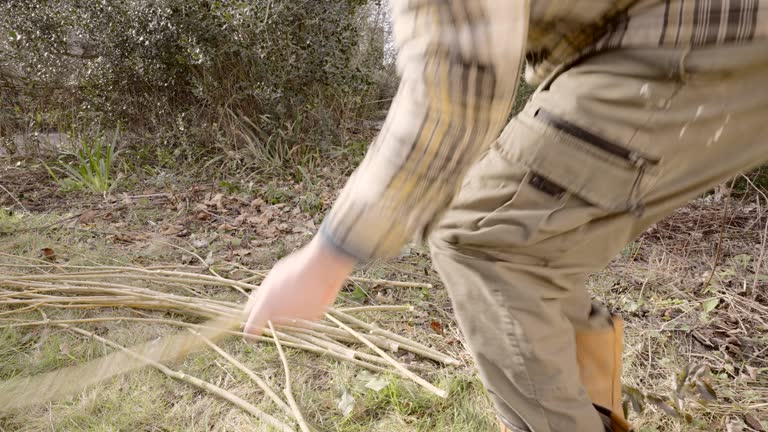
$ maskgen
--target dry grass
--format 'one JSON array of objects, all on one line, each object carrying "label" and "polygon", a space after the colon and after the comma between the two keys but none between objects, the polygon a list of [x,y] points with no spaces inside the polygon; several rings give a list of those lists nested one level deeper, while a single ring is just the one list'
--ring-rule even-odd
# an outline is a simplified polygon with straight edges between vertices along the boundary
[{"label": "dry grass", "polygon": [[[746,194],[732,200],[724,217],[722,200],[707,198],[695,202],[653,227],[589,282],[594,294],[624,315],[627,325],[624,378],[627,385],[675,404],[677,374],[690,365],[707,365],[711,372],[709,380],[718,398],[705,404],[697,392],[686,393],[682,409],[692,422],[672,418],[652,403],[640,414],[633,412],[630,419],[642,431],[725,430],[727,422],[749,431],[748,422],[768,420],[768,297],[766,289],[768,200],[756,186]],[[290,369],[292,392],[309,425],[319,431],[494,431],[493,414],[458,332],[447,296],[432,268],[426,250],[414,246],[395,261],[364,267],[342,292],[337,308],[369,308],[353,311],[357,317],[461,361],[459,365],[438,368],[436,362],[414,352],[398,354],[397,360],[450,394],[444,401],[392,372],[381,373],[332,357],[307,350],[305,345],[316,333],[291,334],[298,342],[281,337]],[[0,415],[0,430],[49,431],[145,430],[152,431],[264,430],[264,423],[223,401],[147,368],[118,377],[65,400]],[[184,261],[197,265],[200,260],[169,244],[189,250],[189,243],[158,234],[163,227],[135,246],[120,242],[110,226],[57,226],[0,237],[0,252],[36,258],[42,248],[51,247],[71,265],[151,266]],[[57,328],[36,326],[0,329],[0,378],[42,373],[91,360],[104,354],[104,346]],[[168,365],[227,390],[269,414],[289,422],[290,416],[240,368],[209,349]],[[187,316],[167,302],[161,311],[144,310],[129,316],[134,320],[82,322],[77,326],[125,346],[178,331],[178,325],[160,319],[198,323],[210,315]],[[280,396],[286,375],[275,347],[270,344],[248,345],[232,339],[218,343],[221,348],[257,375]],[[216,266],[224,276],[257,281],[270,264],[304,240],[300,237],[264,246],[249,246],[260,255],[244,266]],[[111,221],[127,223],[122,230],[137,232],[172,219],[175,207],[163,214],[152,197],[144,208],[130,207]],[[201,294],[229,305],[243,299],[235,289],[191,284],[185,287],[165,285],[161,288],[187,298]],[[0,214],[0,229],[48,225],[69,216],[63,213],[38,216]],[[83,319],[127,316],[125,309],[111,307],[95,313],[77,309],[46,310],[47,319]],[[227,235],[220,235],[221,249],[210,248],[219,263],[234,259]],[[350,335],[337,334],[332,338],[340,345],[374,356]],[[42,315],[29,309],[11,317],[0,309],[0,326],[12,318],[40,321]],[[405,287],[384,284],[380,280],[414,281],[423,284]],[[239,213],[224,213],[209,205],[208,210],[230,220]],[[205,234],[207,226],[184,225]],[[343,410],[345,393],[352,402]]]},{"label": "dry grass", "polygon": [[[2,302],[33,301],[34,308],[28,303],[0,305],[0,376],[4,379],[34,375],[88,362],[111,351],[101,342],[79,338],[55,324],[72,325],[124,347],[177,332],[180,324],[194,325],[223,312],[234,314],[242,297],[237,288],[248,290],[247,284],[233,287],[215,282],[216,277],[197,274],[203,269],[182,265],[182,274],[170,273],[171,268],[158,268],[159,262],[148,262],[146,253],[138,254],[109,244],[110,238],[94,238],[85,229],[20,233],[2,244],[2,258]],[[307,337],[288,328],[280,338],[285,346],[295,400],[313,430],[384,430],[382,425],[400,423],[398,430],[428,431],[436,425],[454,424],[457,430],[489,430],[491,413],[481,386],[464,362],[460,368],[440,369],[437,362],[422,357],[418,352],[447,360],[456,349],[456,340],[447,344],[427,326],[414,329],[413,324],[429,314],[414,301],[430,290],[427,284],[404,288],[398,283],[401,296],[389,300],[417,305],[404,307],[393,304],[366,307],[354,299],[355,289],[376,290],[395,289],[382,284],[385,274],[370,268],[352,282],[339,306],[356,309],[335,314],[382,346],[399,345],[395,358],[413,371],[452,393],[445,401],[402,378],[396,369],[388,369],[384,360],[373,373],[359,366],[377,354],[335,332],[325,334],[313,327],[314,335],[324,335],[339,347],[370,356],[351,364],[342,356],[331,357],[324,349],[309,350]],[[121,376],[69,398],[4,413],[0,418],[0,430],[266,430],[263,422],[206,393],[146,369]],[[208,382],[253,405],[257,409],[288,423],[291,418],[235,365],[213,352],[200,352],[168,365],[172,369]],[[236,338],[222,342],[221,348],[275,389],[283,388],[284,379],[277,351],[268,344],[248,345]],[[38,256],[43,246],[56,250],[60,261],[54,264]],[[353,313],[365,323],[377,323],[375,335],[346,317]],[[345,392],[352,396],[351,412],[345,413],[338,406]],[[408,344],[387,339],[396,332],[419,341]],[[219,273],[247,276],[236,264],[229,269],[217,267]],[[117,268],[137,261],[150,271]],[[164,254],[180,256],[183,252],[173,248],[163,248]],[[446,347],[449,355],[439,354]]]},{"label": "dry grass", "polygon": [[[591,285],[596,295],[617,310],[621,310],[627,323],[624,376],[625,383],[649,395],[655,395],[680,408],[680,415],[690,415],[689,421],[671,417],[658,407],[653,406],[630,418],[641,431],[725,430],[729,421],[735,430],[751,430],[761,422],[764,429],[768,418],[768,311],[768,296],[763,258],[766,246],[765,230],[768,225],[767,199],[755,193],[739,198],[703,198],[678,211],[652,228],[633,244],[603,272],[592,278]],[[692,365],[707,366],[711,372],[709,380],[717,394],[717,401],[706,401],[698,391],[689,392],[682,401],[675,401],[680,373]],[[731,199],[730,206],[725,206],[724,199]]]}]

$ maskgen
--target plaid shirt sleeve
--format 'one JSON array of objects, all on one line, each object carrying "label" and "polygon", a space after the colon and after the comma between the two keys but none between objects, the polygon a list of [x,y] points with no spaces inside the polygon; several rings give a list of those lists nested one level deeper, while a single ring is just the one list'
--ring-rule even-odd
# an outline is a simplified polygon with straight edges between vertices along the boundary
[{"label": "plaid shirt sleeve", "polygon": [[362,163],[349,180],[320,229],[320,236],[338,250],[361,261],[391,257],[414,235],[423,234],[426,226],[439,217],[451,201],[469,167],[499,134],[509,116],[524,54],[529,16],[529,0],[392,0],[395,37],[399,48],[398,66],[401,82],[383,127]]}]

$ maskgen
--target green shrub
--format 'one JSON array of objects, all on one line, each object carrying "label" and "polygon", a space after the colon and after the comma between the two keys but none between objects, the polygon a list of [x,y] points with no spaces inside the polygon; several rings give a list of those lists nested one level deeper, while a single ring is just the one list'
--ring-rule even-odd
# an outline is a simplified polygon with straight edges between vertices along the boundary
[{"label": "green shrub", "polygon": [[73,161],[67,162],[62,161],[52,167],[46,166],[49,172],[56,182],[66,191],[85,190],[106,195],[117,185],[117,180],[113,174],[113,166],[117,155],[116,144],[118,140],[119,134],[115,133],[109,142],[102,132],[95,136],[90,136],[86,134],[70,135],[70,139],[74,142]]},{"label": "green shrub", "polygon": [[274,166],[288,166],[302,159],[307,151],[296,151],[303,146],[317,153],[345,141],[345,122],[360,117],[370,106],[361,103],[380,96],[380,89],[392,88],[392,76],[380,77],[387,61],[384,30],[371,23],[372,12],[384,7],[365,0],[314,0],[297,4],[288,0],[69,0],[47,1],[7,0],[0,4],[0,85],[4,89],[0,102],[10,109],[0,112],[0,129],[50,129],[64,123],[71,126],[100,119],[107,126],[122,123],[135,135],[152,138],[135,140],[142,145],[158,145],[173,148],[176,159],[221,157]]}]

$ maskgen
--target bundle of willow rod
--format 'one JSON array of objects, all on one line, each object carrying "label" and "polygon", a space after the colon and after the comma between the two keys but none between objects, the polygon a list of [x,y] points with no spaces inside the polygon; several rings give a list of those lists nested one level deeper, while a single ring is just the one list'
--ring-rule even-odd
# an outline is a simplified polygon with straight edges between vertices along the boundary
[{"label": "bundle of willow rod", "polygon": [[[194,338],[198,346],[211,348],[250,377],[281,410],[293,418],[302,432],[313,430],[305,422],[290,392],[290,382],[286,382],[285,401],[259,377],[215,344],[215,339],[223,335],[244,335],[240,331],[243,315],[243,305],[249,293],[259,287],[250,283],[254,278],[239,281],[218,276],[175,270],[171,267],[65,266],[37,261],[30,265],[28,258],[14,257],[28,264],[0,264],[0,328],[58,326],[102,342],[118,350],[123,359],[150,365],[171,377],[199,387],[225,399],[280,430],[294,430],[283,422],[260,411],[253,405],[212,384],[170,369],[161,363],[174,357],[167,351],[184,351],[172,354],[184,355],[190,349],[189,338]],[[370,306],[330,310],[324,320],[318,322],[296,321],[268,327],[262,335],[250,338],[260,341],[277,344],[288,377],[288,364],[281,347],[290,347],[345,361],[376,372],[387,373],[412,380],[433,393],[445,398],[446,393],[415,374],[412,367],[405,366],[386,353],[405,351],[448,365],[459,364],[458,360],[426,346],[355,317],[355,313],[369,311],[408,311],[414,308],[407,306]],[[75,326],[83,324],[107,321],[158,323],[176,326],[186,330],[165,346],[163,354],[146,344],[132,350]],[[147,315],[139,316],[102,316],[74,319],[49,319],[45,312],[57,309],[94,309],[117,308],[170,312],[188,320],[163,318]],[[205,293],[212,287],[230,289],[240,293],[242,303],[211,298]],[[40,311],[41,320],[16,318],[20,312]],[[132,366],[119,370],[110,365],[111,369],[98,376],[104,378],[129,370]],[[39,380],[39,385],[51,385],[58,377],[52,374]],[[19,382],[8,388],[29,387],[29,382]]]}]

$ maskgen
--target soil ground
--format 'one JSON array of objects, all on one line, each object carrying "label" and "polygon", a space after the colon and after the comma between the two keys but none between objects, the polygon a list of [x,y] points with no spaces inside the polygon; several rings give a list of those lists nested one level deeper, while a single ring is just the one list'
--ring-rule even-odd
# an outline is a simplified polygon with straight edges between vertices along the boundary
[{"label": "soil ground", "polygon": [[[595,297],[623,314],[627,326],[623,377],[631,396],[630,419],[639,431],[764,430],[768,427],[768,302],[765,249],[768,241],[768,201],[761,187],[749,184],[730,197],[713,194],[699,199],[649,229],[588,283]],[[142,266],[206,264],[217,269],[231,269],[224,276],[237,279],[247,276],[236,271],[237,265],[254,270],[268,270],[276,261],[310,240],[345,176],[321,170],[302,181],[201,182],[170,177],[143,178],[126,185],[107,197],[79,192],[63,192],[40,164],[8,161],[0,177],[0,235],[0,264],[19,264],[19,258],[47,259],[52,252],[57,263]],[[450,302],[423,245],[407,246],[397,259],[361,267],[356,274],[368,278],[432,283],[434,288],[399,288],[367,283],[348,283],[338,305],[414,305],[413,312],[376,313],[365,317],[381,326],[461,359],[462,365],[446,367],[428,361],[421,365],[422,376],[451,392],[443,401],[409,382],[392,376],[376,375],[342,362],[298,350],[287,349],[295,396],[308,420],[322,431],[496,431],[493,413],[453,317]],[[267,430],[261,422],[227,403],[148,368],[115,379],[67,399],[0,415],[0,431],[236,431]],[[9,328],[7,323],[33,317],[2,305],[0,328],[0,379],[51,371],[101,355],[101,345],[54,327]],[[276,411],[262,393],[211,351],[189,355],[176,369],[220,385],[272,414]],[[249,345],[234,337],[222,346],[272,384],[283,383],[283,370],[274,345]],[[137,323],[84,324],[83,328],[113,340],[132,344],[171,332],[170,327]],[[108,308],[92,312],[62,309],[47,311],[48,319],[129,313]],[[213,294],[242,302],[225,292]]]}]

